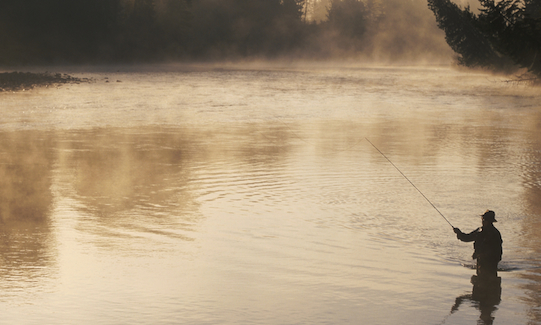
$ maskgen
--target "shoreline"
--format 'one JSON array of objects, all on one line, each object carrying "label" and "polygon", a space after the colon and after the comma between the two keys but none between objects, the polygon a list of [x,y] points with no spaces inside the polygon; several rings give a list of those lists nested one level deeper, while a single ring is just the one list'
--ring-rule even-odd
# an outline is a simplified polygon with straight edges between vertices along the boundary
[{"label": "shoreline", "polygon": [[23,72],[13,71],[15,72],[6,72],[0,73],[0,92],[13,91],[21,91],[30,90],[39,87],[57,86],[63,84],[78,84],[82,82],[90,82],[92,79],[73,77],[67,74],[45,72],[41,73]]}]

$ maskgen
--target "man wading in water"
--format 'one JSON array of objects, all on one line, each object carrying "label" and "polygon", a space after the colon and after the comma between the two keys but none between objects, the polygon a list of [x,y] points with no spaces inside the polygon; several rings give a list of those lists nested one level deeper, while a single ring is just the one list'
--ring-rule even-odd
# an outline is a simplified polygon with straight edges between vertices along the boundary
[{"label": "man wading in water", "polygon": [[477,260],[477,276],[481,278],[488,279],[497,278],[497,267],[502,255],[502,240],[500,232],[494,227],[493,223],[497,222],[495,218],[495,213],[488,209],[482,216],[482,227],[475,230],[468,234],[464,233],[457,228],[453,228],[459,240],[466,242],[474,241],[474,253],[472,258]]}]

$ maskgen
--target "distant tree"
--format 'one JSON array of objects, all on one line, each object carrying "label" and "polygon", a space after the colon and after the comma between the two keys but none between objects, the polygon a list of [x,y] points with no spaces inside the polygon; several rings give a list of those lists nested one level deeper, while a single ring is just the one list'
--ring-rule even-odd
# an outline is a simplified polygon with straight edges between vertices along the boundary
[{"label": "distant tree", "polygon": [[364,1],[360,0],[331,0],[327,15],[327,20],[321,24],[323,28],[322,34],[325,40],[326,46],[332,48],[331,55],[342,55],[341,53],[360,53],[367,46],[366,37],[366,33],[368,29],[369,23],[368,19],[369,13]]},{"label": "distant tree", "polygon": [[186,52],[188,47],[188,40],[191,28],[192,17],[191,8],[191,1],[187,0],[162,0],[157,8],[157,17],[159,32],[159,38],[163,48],[166,53],[171,56],[176,57]]},{"label": "distant tree", "polygon": [[328,16],[328,11],[330,7],[331,0],[311,0],[313,3],[312,8],[313,6],[312,16],[313,17],[311,17],[314,21],[319,22],[327,20]]},{"label": "distant tree", "polygon": [[156,19],[156,6],[154,0],[125,0],[121,13],[121,22],[119,30],[117,34],[117,55],[119,59],[123,60],[144,59],[148,59],[152,58],[159,46],[157,37],[158,33],[158,27]]},{"label": "distant tree", "polygon": [[276,49],[274,52],[285,52],[293,50],[301,46],[306,38],[306,12],[307,0],[282,0],[280,13],[274,18],[272,35],[273,43],[272,47]]},{"label": "distant tree", "polygon": [[485,67],[495,70],[511,72],[518,67],[525,68],[539,77],[541,73],[541,5],[540,0],[479,0],[481,7],[479,15],[472,13],[469,7],[463,9],[448,0],[428,0],[429,7],[435,14],[438,25],[446,33],[446,41],[459,56],[459,63],[469,67]]},{"label": "distant tree", "polygon": [[191,34],[192,54],[199,56],[246,56],[255,55],[272,56],[279,55],[296,47],[302,42],[304,29],[302,19],[304,0],[193,0],[193,34]]},{"label": "distant tree", "polygon": [[361,38],[367,30],[367,16],[369,14],[364,2],[359,0],[332,0],[328,13],[328,22],[330,26],[340,32],[340,34],[353,38]]},{"label": "distant tree", "polygon": [[293,20],[297,20],[299,21],[303,18],[304,14],[304,9],[306,2],[306,0],[282,0],[281,5],[283,9],[283,15],[288,18]]}]

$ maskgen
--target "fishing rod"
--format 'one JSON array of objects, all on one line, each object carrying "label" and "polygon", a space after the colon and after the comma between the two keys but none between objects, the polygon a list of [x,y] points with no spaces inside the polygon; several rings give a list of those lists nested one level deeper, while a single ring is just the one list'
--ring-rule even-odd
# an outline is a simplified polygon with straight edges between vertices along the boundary
[{"label": "fishing rod", "polygon": [[367,138],[365,138],[383,157],[387,159],[392,166],[410,183],[430,204],[453,229],[454,229],[454,227],[449,221],[436,207],[416,186],[413,183],[393,162],[382,152]]}]

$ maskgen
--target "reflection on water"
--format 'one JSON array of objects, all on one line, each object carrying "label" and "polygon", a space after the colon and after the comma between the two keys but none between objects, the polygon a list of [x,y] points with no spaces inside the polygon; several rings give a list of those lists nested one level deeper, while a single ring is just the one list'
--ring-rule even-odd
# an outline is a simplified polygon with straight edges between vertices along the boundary
[{"label": "reflection on water", "polygon": [[[523,172],[526,206],[524,219],[522,223],[521,246],[528,251],[528,255],[531,260],[530,263],[536,267],[521,275],[526,281],[524,287],[527,297],[522,298],[531,306],[529,314],[533,322],[541,323],[541,312],[538,310],[541,305],[541,202],[541,138],[538,136],[534,136],[529,139],[528,146],[523,155]],[[541,129],[541,118],[537,117],[529,121],[529,126],[537,130]]]},{"label": "reflection on water", "polygon": [[87,230],[99,231],[101,235],[120,236],[138,236],[145,233],[167,236],[185,240],[192,240],[191,234],[195,222],[193,211],[198,208],[187,183],[191,176],[194,151],[191,147],[197,144],[179,134],[168,134],[139,130],[135,134],[132,130],[98,129],[81,132],[61,134],[62,143],[58,149],[59,162],[58,167],[65,183],[63,195],[70,196],[79,202],[78,208],[80,212],[93,216]]},{"label": "reflection on water", "polygon": [[478,281],[477,276],[472,276],[472,280],[473,288],[471,293],[457,297],[454,304],[451,309],[451,314],[458,311],[460,306],[465,302],[473,302],[474,307],[480,311],[480,315],[478,324],[483,325],[492,325],[495,319],[494,314],[501,300],[501,295],[502,291],[501,284],[501,278],[491,281]]},{"label": "reflection on water", "polygon": [[51,184],[51,176],[53,157],[51,149],[54,145],[54,140],[49,133],[27,131],[15,133],[0,133],[0,248],[0,289],[4,294],[0,295],[0,301],[9,296],[11,290],[25,289],[29,287],[41,287],[44,281],[44,277],[51,276],[55,265],[55,242],[50,217],[52,203]]},{"label": "reflection on water", "polygon": [[[23,94],[2,94],[4,113],[0,118],[0,311],[8,323],[35,324],[116,324],[120,323],[161,324],[183,323],[204,324],[331,324],[438,324],[444,318],[445,324],[540,323],[540,212],[541,143],[537,135],[541,119],[537,106],[541,97],[523,88],[512,89],[478,75],[406,69],[349,69],[322,71],[201,71],[161,73],[117,73],[123,83],[96,83]],[[377,145],[458,228],[473,229],[479,226],[479,213],[489,208],[496,211],[504,242],[501,285],[488,288],[467,283],[474,270],[460,266],[471,264],[472,247],[458,242],[450,227],[403,177],[366,141],[365,137]]]}]

